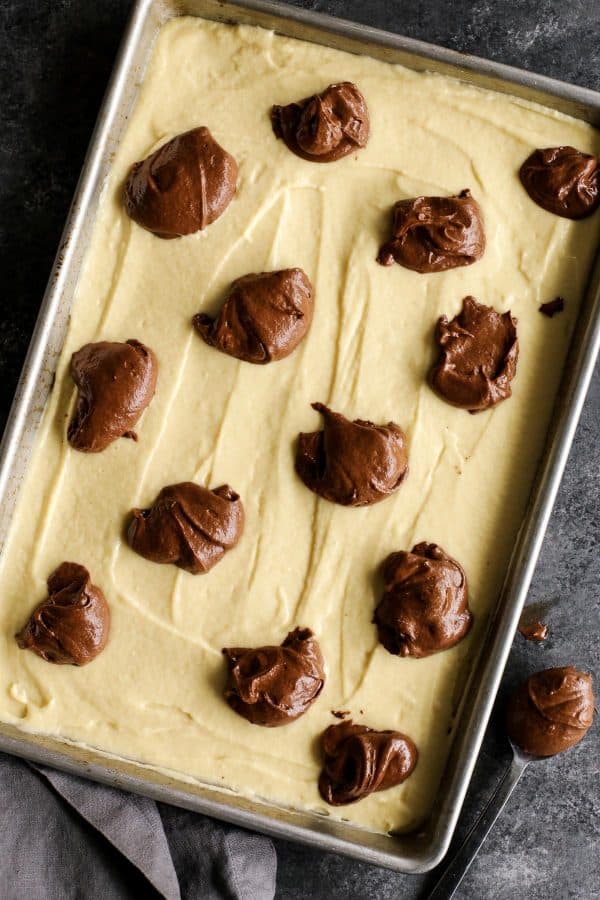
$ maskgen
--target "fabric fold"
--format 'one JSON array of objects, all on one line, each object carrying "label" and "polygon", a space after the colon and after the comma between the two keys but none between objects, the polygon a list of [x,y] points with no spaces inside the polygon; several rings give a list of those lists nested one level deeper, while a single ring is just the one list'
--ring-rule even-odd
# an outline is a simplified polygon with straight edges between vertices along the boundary
[{"label": "fabric fold", "polygon": [[155,889],[167,900],[181,900],[179,885],[161,819],[155,801],[41,766],[31,764],[32,768],[41,774],[58,794],[101,834],[131,863],[141,872]]},{"label": "fabric fold", "polygon": [[0,831],[0,897],[4,900],[93,900],[148,900],[157,897],[172,900],[274,900],[277,863],[275,849],[270,839],[196,814],[113,788],[0,754],[0,804],[5,825]]}]

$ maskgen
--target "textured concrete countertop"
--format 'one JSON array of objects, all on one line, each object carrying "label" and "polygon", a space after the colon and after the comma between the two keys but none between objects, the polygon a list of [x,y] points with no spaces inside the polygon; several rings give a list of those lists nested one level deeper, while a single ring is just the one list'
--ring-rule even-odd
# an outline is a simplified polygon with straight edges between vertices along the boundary
[{"label": "textured concrete countertop", "polygon": [[[4,283],[0,333],[0,423],[4,423],[81,164],[130,5],[128,0],[3,0],[0,11],[0,79],[3,89],[0,117],[0,256]],[[457,894],[466,900],[593,900],[600,897],[600,847],[599,742],[597,724],[582,746],[550,762],[530,767]],[[326,12],[518,66],[600,90],[600,3],[587,0],[531,0],[524,4],[498,0],[295,0],[295,5]],[[600,513],[600,376],[597,371],[584,411],[530,592],[530,602],[549,601],[550,638],[541,646],[516,638],[497,706],[516,683],[533,669],[572,663],[600,678],[598,639],[600,623]],[[434,877],[404,876],[278,840],[278,897],[292,900],[358,898],[423,898]],[[464,834],[500,777],[509,757],[499,723],[492,721],[460,821],[458,836]]]}]

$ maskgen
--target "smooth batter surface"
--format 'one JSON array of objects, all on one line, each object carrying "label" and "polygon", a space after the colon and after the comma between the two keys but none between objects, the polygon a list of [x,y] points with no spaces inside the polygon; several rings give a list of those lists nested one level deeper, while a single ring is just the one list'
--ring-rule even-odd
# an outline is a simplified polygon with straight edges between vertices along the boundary
[{"label": "smooth batter surface", "polygon": [[[127,133],[114,162],[73,310],[73,319],[0,572],[0,717],[27,730],[54,734],[292,806],[326,810],[316,788],[320,762],[317,737],[333,721],[331,710],[350,709],[356,722],[407,732],[421,751],[417,768],[405,784],[330,813],[374,829],[410,828],[431,809],[449,745],[449,727],[467,665],[482,638],[487,613],[493,608],[522,516],[600,228],[599,214],[578,224],[553,216],[532,204],[516,178],[519,165],[533,148],[564,144],[599,153],[598,135],[584,124],[506,97],[248,28],[232,29],[182,17],[163,28]],[[241,165],[238,195],[222,218],[204,232],[175,241],[161,241],[129,221],[120,204],[121,184],[130,165],[179,132],[203,123]],[[422,660],[393,658],[378,644],[371,620],[379,588],[374,573],[387,553],[433,540],[461,562],[468,576],[476,624],[470,636],[454,649]],[[409,439],[410,475],[398,493],[373,508],[340,508],[311,494],[293,472],[293,442],[298,432],[319,428],[314,399],[348,415],[401,424]],[[130,507],[149,505],[163,485],[191,478],[212,487],[227,481],[242,495],[248,520],[240,544],[208,575],[197,577],[138,558],[123,541],[122,525]],[[315,315],[309,336],[288,359],[262,368],[237,361],[203,344],[190,325],[197,311],[216,312],[231,281],[247,272],[296,266],[303,267],[315,285]],[[140,443],[120,439],[100,455],[82,455],[68,446],[64,434],[74,395],[67,369],[71,353],[87,341],[138,339],[152,347],[160,362],[158,392],[138,428]],[[447,405],[432,393],[424,379],[434,354],[432,331],[439,314],[456,315],[466,294],[518,317],[520,356],[511,399],[476,417]],[[278,643],[295,624],[313,628],[320,641],[329,676],[322,695],[304,717],[284,728],[263,730],[236,716],[221,699],[226,674],[220,647]],[[467,186],[483,208],[488,246],[480,263],[442,274],[423,275],[375,264],[376,251],[388,232],[391,205],[404,196],[456,193]],[[65,558],[85,564],[111,604],[112,630],[106,650],[86,668],[55,667],[18,648],[13,636],[45,593],[46,576]],[[354,80],[367,98],[373,128],[368,146],[354,157],[324,166],[299,160],[272,136],[268,113],[272,103],[289,103],[339,80]],[[559,294],[567,298],[566,311],[549,320],[537,306]]]}]

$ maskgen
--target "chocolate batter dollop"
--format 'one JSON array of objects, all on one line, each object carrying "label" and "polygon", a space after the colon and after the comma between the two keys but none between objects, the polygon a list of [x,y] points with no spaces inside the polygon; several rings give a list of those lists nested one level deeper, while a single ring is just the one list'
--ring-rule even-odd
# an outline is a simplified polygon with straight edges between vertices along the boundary
[{"label": "chocolate batter dollop", "polygon": [[158,370],[157,360],[152,350],[137,340],[129,340],[125,343],[103,342],[87,344],[72,355],[70,367],[71,375],[78,389],[76,408],[68,427],[67,435],[70,445],[78,450],[88,452],[100,452],[119,437],[137,438],[132,430],[155,394]]},{"label": "chocolate batter dollop", "polygon": [[101,589],[91,583],[90,573],[85,567],[76,563],[64,562],[47,578],[48,597],[38,605],[23,628],[16,636],[19,648],[31,650],[48,662],[83,666],[97,657],[107,643],[110,627],[110,612],[108,604]]},{"label": "chocolate batter dollop", "polygon": [[533,201],[544,209],[559,216],[575,220],[584,218],[592,214],[600,204],[600,165],[597,157],[582,152],[570,146],[557,147],[535,150],[523,163],[519,173],[522,184]]},{"label": "chocolate batter dollop", "polygon": [[548,626],[541,622],[536,621],[532,622],[520,622],[518,628],[521,635],[527,640],[537,642],[542,642],[548,637]]},{"label": "chocolate batter dollop", "polygon": [[383,567],[384,593],[375,611],[374,618],[380,642],[391,654],[420,658],[452,647],[465,637],[472,625],[472,615],[468,607],[468,590],[466,576],[460,564],[434,543],[423,542],[414,546],[411,552],[401,551],[393,553],[385,560]]},{"label": "chocolate batter dollop", "polygon": [[595,701],[592,688],[592,677],[588,674],[580,672],[571,666],[547,669],[532,675],[513,695],[509,702],[507,710],[507,730],[512,740],[527,753],[540,757],[551,756],[570,748],[583,739],[592,724]]},{"label": "chocolate batter dollop", "polygon": [[320,694],[325,682],[324,662],[319,645],[312,631],[307,628],[297,628],[290,632],[280,646],[265,646],[257,648],[224,648],[222,652],[226,658],[228,669],[228,681],[225,693],[226,701],[233,710],[253,724],[271,727],[286,725],[303,715]]},{"label": "chocolate batter dollop", "polygon": [[464,297],[462,311],[450,321],[445,315],[439,319],[436,328],[435,339],[440,348],[440,355],[429,376],[429,382],[434,391],[449,403],[474,413],[487,409],[511,396],[511,382],[515,375],[518,357],[517,320],[508,312],[500,314],[492,308],[479,303],[474,297]]},{"label": "chocolate batter dollop", "polygon": [[271,113],[272,128],[277,138],[281,138],[292,152],[304,159],[316,162],[331,162],[348,155],[365,146],[369,138],[370,124],[369,115],[365,99],[356,85],[350,82],[330,84],[323,92],[286,106],[273,106]]},{"label": "chocolate batter dollop", "polygon": [[463,190],[459,195],[447,197],[422,197],[398,201],[393,209],[392,238],[380,248],[377,260],[381,265],[390,266],[395,261],[406,268],[422,273],[440,272],[474,263],[482,257],[485,249],[485,236],[482,211],[479,205],[473,198],[469,190]]},{"label": "chocolate batter dollop", "polygon": [[321,743],[325,759],[318,785],[320,794],[327,803],[334,806],[349,804],[362,799],[372,793],[399,785],[411,774],[417,762],[418,754],[414,741],[397,731],[377,731],[366,726],[353,724],[350,719],[341,723],[329,726],[322,734]]},{"label": "chocolate batter dollop", "polygon": [[557,297],[540,305],[539,310],[542,314],[550,318],[564,310],[565,304],[564,298],[557,296]]},{"label": "chocolate batter dollop", "polygon": [[393,422],[381,426],[361,419],[351,421],[320,403],[313,403],[312,407],[324,417],[324,431],[299,434],[295,462],[296,471],[307,487],[327,500],[346,506],[363,506],[379,502],[397,490],[407,474],[408,469],[406,439],[403,431]]},{"label": "chocolate batter dollop", "polygon": [[230,292],[216,320],[201,312],[193,318],[195,328],[206,343],[234,357],[251,363],[264,364],[285,358],[295,349],[305,336],[311,323],[313,310],[313,289],[310,281],[301,268],[245,275],[233,282]]},{"label": "chocolate batter dollop", "polygon": [[161,238],[173,238],[190,234],[205,228],[221,216],[231,201],[236,191],[238,168],[235,159],[220,146],[207,127],[198,127],[173,138],[145,159],[133,165],[126,180],[124,191],[124,202],[127,213],[138,224]]},{"label": "chocolate batter dollop", "polygon": [[227,484],[211,490],[190,481],[163,487],[151,509],[133,509],[127,533],[128,542],[134,551],[153,562],[175,565],[194,575],[206,573],[231,549],[237,544],[243,532],[244,520],[244,510],[239,495]]}]

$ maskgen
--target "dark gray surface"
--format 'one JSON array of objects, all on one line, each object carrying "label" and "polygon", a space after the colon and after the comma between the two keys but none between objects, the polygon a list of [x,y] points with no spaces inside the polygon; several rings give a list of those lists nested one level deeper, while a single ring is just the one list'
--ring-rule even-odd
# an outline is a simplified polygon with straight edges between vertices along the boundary
[{"label": "dark gray surface", "polygon": [[[89,137],[130,5],[126,0],[4,0],[0,5],[0,255],[4,288],[0,316],[0,417],[4,422]],[[465,900],[593,900],[600,897],[600,800],[598,788],[598,731],[596,726],[583,745],[559,759],[530,767],[458,894]],[[502,0],[422,0],[416,3],[387,0],[296,0],[296,5],[335,14],[600,89],[600,3],[596,0],[509,2]],[[597,373],[580,425],[530,594],[531,601],[554,601],[546,617],[552,633],[545,645],[536,646],[517,637],[498,703],[524,674],[546,666],[571,663],[600,675],[598,651],[600,562],[599,554],[600,378]],[[279,841],[279,898],[378,899],[423,897],[432,878],[400,876],[331,854],[323,854]],[[498,778],[506,757],[501,727],[497,720],[490,728],[459,827],[463,834]]]}]

